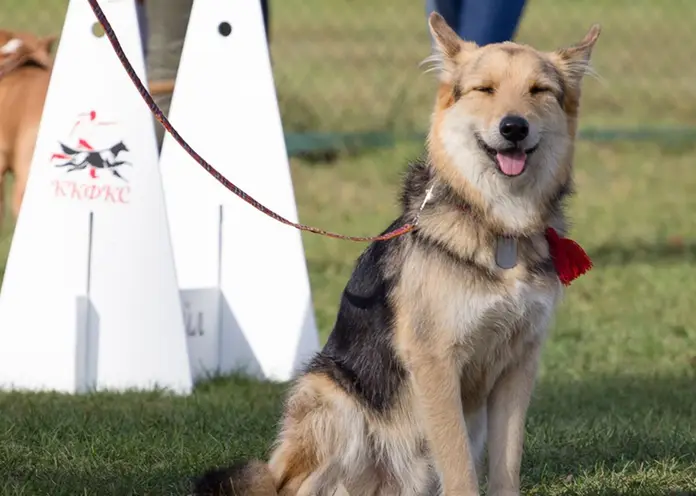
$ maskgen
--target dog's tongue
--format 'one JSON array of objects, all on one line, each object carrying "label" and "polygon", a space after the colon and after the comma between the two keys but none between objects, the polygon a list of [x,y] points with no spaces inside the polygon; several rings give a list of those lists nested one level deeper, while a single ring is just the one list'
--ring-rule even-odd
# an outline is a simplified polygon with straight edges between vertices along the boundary
[{"label": "dog's tongue", "polygon": [[526,161],[526,153],[523,151],[514,151],[510,152],[497,152],[497,160],[503,173],[510,176],[516,176],[522,173],[524,169]]}]

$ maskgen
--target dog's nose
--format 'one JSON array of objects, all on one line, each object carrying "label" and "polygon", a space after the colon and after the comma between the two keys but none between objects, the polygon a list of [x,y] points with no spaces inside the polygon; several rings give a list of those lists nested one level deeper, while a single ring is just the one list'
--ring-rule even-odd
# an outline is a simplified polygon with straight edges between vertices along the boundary
[{"label": "dog's nose", "polygon": [[529,123],[525,118],[513,115],[507,115],[500,121],[499,128],[500,132],[503,137],[508,140],[515,143],[523,140],[528,136],[529,130]]}]

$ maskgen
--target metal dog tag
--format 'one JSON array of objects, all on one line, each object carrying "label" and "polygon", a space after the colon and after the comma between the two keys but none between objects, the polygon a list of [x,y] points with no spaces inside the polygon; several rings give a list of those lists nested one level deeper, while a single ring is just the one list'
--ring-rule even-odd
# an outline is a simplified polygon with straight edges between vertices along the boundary
[{"label": "metal dog tag", "polygon": [[513,237],[498,236],[496,242],[496,248],[495,259],[498,266],[503,269],[511,269],[517,265],[517,239]]}]

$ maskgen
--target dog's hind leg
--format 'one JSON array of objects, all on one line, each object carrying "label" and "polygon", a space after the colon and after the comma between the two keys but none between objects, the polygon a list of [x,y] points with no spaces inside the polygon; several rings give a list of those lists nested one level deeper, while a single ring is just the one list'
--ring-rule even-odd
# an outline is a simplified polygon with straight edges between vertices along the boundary
[{"label": "dog's hind leg", "polygon": [[322,374],[309,373],[298,381],[289,397],[279,440],[269,462],[269,467],[277,483],[280,496],[331,496],[338,488],[343,477],[352,478],[354,472],[360,472],[366,461],[366,435],[363,416],[356,404],[333,380]]},{"label": "dog's hind leg", "polygon": [[26,131],[18,138],[12,166],[14,179],[11,206],[15,220],[19,213],[26,187],[30,168],[34,153],[38,130],[38,127]]},{"label": "dog's hind leg", "polygon": [[9,161],[6,153],[0,151],[0,227],[4,221],[5,207],[5,201],[4,197],[5,185],[4,178],[8,170]]}]

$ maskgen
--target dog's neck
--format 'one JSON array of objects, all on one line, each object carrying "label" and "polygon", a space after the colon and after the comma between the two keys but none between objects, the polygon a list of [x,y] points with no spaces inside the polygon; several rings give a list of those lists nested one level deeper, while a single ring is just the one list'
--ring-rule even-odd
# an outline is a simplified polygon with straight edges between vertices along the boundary
[{"label": "dog's neck", "polygon": [[456,204],[467,204],[479,218],[479,222],[497,234],[514,237],[531,235],[542,231],[558,217],[563,217],[563,199],[572,192],[571,177],[561,181],[566,184],[556,186],[557,191],[542,192],[526,178],[520,178],[522,182],[514,180],[508,181],[494,177],[482,183],[488,183],[492,190],[482,191],[480,187],[470,182],[453,163],[451,158],[434,136],[428,139],[426,155],[427,174],[437,190],[446,191],[450,201]]},{"label": "dog's neck", "polygon": [[[494,234],[508,238],[526,237],[544,232],[547,227],[552,226],[558,229],[565,230],[564,200],[572,193],[572,182],[569,181],[547,195],[544,201],[531,202],[523,197],[511,194],[493,201],[487,199],[470,184],[460,177],[449,177],[429,159],[428,166],[429,185],[433,185],[433,194],[437,196],[439,201],[451,204],[469,216],[473,215],[480,226]],[[446,168],[447,172],[454,169]]]},{"label": "dog's neck", "polygon": [[495,264],[501,268],[512,268],[517,264],[519,250],[529,251],[526,245],[538,245],[545,237],[546,229],[551,226],[561,234],[565,233],[565,223],[561,204],[550,207],[544,221],[535,226],[530,226],[523,232],[510,233],[490,216],[482,206],[455,188],[440,175],[438,170],[428,161],[421,161],[411,165],[404,181],[402,195],[403,219],[408,222],[418,219],[420,236],[424,236],[445,246],[462,258],[473,259],[478,257],[477,253],[492,252],[495,256]]},{"label": "dog's neck", "polygon": [[[508,236],[499,234],[495,236],[495,245],[494,249],[496,265],[502,269],[512,269],[517,265],[518,257],[518,238],[514,236]],[[435,186],[431,184],[426,191],[425,196],[417,214],[419,216],[432,197]],[[470,204],[458,201],[455,205],[457,209],[467,215],[472,215],[472,208]]]}]

